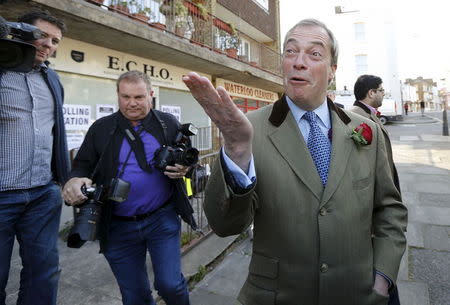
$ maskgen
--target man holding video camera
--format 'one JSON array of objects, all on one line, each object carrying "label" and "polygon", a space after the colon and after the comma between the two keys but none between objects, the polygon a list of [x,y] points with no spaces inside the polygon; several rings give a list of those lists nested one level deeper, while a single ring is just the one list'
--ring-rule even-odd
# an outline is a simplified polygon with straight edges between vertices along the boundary
[{"label": "man holding video camera", "polygon": [[60,188],[58,184],[64,184],[68,175],[69,165],[65,131],[62,112],[63,96],[63,88],[56,73],[48,67],[47,59],[54,53],[65,31],[65,24],[45,11],[36,10],[28,12],[19,18],[19,22],[34,25],[42,31],[41,35],[28,42],[36,48],[33,68],[28,72],[18,72],[4,68],[0,68],[0,290],[0,304],[5,304],[6,295],[5,290],[8,279],[14,239],[17,238],[23,267],[21,273],[17,304],[49,305],[56,304],[57,288],[59,276],[59,261],[57,247],[57,242],[62,203]]},{"label": "man holding video camera", "polygon": [[[117,88],[119,111],[96,121],[89,129],[83,143],[74,160],[70,179],[64,187],[63,194],[65,200],[68,204],[75,205],[83,204],[87,198],[81,191],[82,187],[91,187],[94,181],[96,189],[101,189],[101,216],[99,232],[100,248],[111,267],[121,291],[123,304],[156,304],[152,296],[145,263],[147,249],[151,257],[155,278],[155,288],[167,305],[189,305],[189,297],[186,282],[181,272],[180,245],[180,221],[178,215],[195,229],[196,225],[192,215],[193,211],[187,198],[182,180],[191,165],[197,161],[197,154],[192,159],[183,157],[187,154],[181,153],[179,158],[172,153],[165,154],[172,145],[180,145],[180,125],[174,116],[152,109],[152,91],[150,81],[147,75],[138,71],[131,71],[120,75],[117,81]],[[123,202],[117,202],[117,197],[128,197]],[[159,163],[168,165],[161,168]],[[127,195],[127,184],[130,190]],[[189,150],[190,145],[184,147]]]}]

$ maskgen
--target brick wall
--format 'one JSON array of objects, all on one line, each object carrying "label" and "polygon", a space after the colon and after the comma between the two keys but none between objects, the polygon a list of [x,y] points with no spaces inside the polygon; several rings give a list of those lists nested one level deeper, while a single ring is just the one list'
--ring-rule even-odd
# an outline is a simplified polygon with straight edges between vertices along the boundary
[{"label": "brick wall", "polygon": [[269,0],[269,12],[267,12],[262,8],[258,4],[252,0],[217,0],[217,4],[218,3],[226,8],[274,40],[278,40],[277,33],[277,16],[278,10],[276,6],[276,0]]}]

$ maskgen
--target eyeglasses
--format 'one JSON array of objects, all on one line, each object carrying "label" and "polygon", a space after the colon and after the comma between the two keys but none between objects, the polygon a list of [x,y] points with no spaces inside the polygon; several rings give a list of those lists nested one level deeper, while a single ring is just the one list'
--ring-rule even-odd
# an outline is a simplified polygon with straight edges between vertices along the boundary
[{"label": "eyeglasses", "polygon": [[384,88],[381,88],[377,89],[372,89],[375,91],[379,91],[383,93],[385,92],[385,89]]}]

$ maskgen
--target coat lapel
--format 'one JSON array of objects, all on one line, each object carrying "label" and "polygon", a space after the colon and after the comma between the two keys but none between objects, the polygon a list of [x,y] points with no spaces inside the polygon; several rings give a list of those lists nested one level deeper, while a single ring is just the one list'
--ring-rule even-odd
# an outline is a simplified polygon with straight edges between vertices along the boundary
[{"label": "coat lapel", "polygon": [[350,137],[351,131],[350,127],[347,125],[349,118],[344,122],[338,112],[334,111],[330,111],[332,122],[332,151],[327,184],[324,191],[320,206],[323,206],[331,197],[338,187],[342,179],[344,179],[345,170],[349,161],[351,153],[355,146]]},{"label": "coat lapel", "polygon": [[289,112],[282,123],[278,128],[274,128],[273,132],[268,135],[273,144],[295,173],[312,192],[319,201],[322,196],[323,187],[309,151],[307,147],[292,113]]}]

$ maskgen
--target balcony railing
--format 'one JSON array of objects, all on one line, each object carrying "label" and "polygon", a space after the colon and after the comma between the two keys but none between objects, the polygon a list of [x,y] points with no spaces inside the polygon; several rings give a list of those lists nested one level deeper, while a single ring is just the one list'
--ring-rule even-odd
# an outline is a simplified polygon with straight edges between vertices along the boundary
[{"label": "balcony railing", "polygon": [[281,55],[265,45],[254,40],[235,29],[233,25],[210,14],[205,6],[201,4],[197,4],[189,0],[130,0],[126,1],[112,0],[84,0],[99,5],[106,9],[122,14],[141,22],[146,25],[151,27],[156,28],[209,49],[210,50],[235,59],[276,75],[280,75],[280,71]]}]

